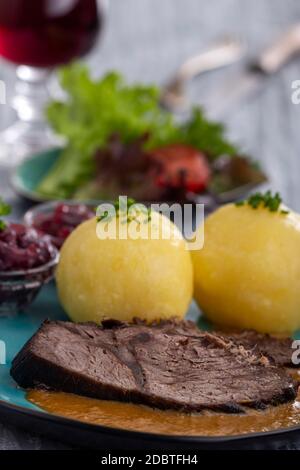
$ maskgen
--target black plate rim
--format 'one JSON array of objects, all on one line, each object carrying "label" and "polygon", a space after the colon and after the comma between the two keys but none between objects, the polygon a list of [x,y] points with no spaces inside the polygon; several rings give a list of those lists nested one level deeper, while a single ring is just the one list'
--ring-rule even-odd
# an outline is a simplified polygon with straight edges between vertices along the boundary
[{"label": "black plate rim", "polygon": [[93,432],[96,434],[105,434],[114,437],[132,438],[149,441],[168,442],[171,444],[182,443],[189,444],[214,444],[231,443],[256,439],[273,437],[300,432],[300,425],[292,426],[288,428],[281,428],[270,431],[242,434],[230,436],[197,436],[175,435],[148,433],[105,426],[89,423],[57,415],[49,413],[43,410],[40,411],[32,409],[28,409],[19,405],[9,403],[0,399],[0,413],[7,411],[15,414],[21,416],[34,418],[38,421],[48,422],[58,425],[73,427],[80,430]]}]

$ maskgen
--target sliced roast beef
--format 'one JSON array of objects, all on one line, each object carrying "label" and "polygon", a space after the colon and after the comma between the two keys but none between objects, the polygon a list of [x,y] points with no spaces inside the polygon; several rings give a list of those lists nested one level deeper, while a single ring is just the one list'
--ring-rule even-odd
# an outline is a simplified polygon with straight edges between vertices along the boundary
[{"label": "sliced roast beef", "polygon": [[278,365],[288,367],[297,367],[297,365],[292,363],[292,355],[294,351],[292,347],[293,340],[292,338],[284,337],[285,338],[271,336],[267,334],[260,334],[254,331],[245,331],[241,332],[229,333],[228,336],[234,341],[248,349],[254,352],[259,352],[273,360]]},{"label": "sliced roast beef", "polygon": [[[15,358],[12,365],[11,374],[19,385],[26,388],[45,386],[52,389],[103,399],[129,401],[166,409],[177,409],[188,412],[207,409],[234,412],[242,411],[246,407],[263,407],[269,404],[275,405],[295,398],[297,385],[284,369],[270,364],[269,360],[265,357],[251,352],[234,342],[219,335],[197,331],[197,336],[180,333],[166,324],[147,326],[143,324],[125,324],[113,322],[105,322],[102,327],[90,323],[76,324],[70,322],[46,321]],[[182,328],[186,329],[186,324],[182,324]]]},{"label": "sliced roast beef", "polygon": [[[213,332],[231,340],[251,351],[258,354],[265,355],[279,366],[292,367],[300,366],[292,363],[292,355],[294,351],[292,347],[293,339],[289,337],[276,337],[266,334],[262,334],[258,333],[253,330],[246,330],[242,331],[221,331]],[[172,333],[187,334],[187,335],[196,336],[202,333],[195,323],[187,320],[183,321],[179,321],[173,320],[163,321],[156,326],[171,334]]]}]

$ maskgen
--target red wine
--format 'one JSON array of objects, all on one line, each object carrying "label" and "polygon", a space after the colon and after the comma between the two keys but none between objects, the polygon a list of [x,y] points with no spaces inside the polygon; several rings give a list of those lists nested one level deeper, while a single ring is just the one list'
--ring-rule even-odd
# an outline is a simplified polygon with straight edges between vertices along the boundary
[{"label": "red wine", "polygon": [[102,17],[96,0],[0,0],[0,55],[14,63],[39,67],[51,67],[66,63],[85,54],[91,49],[95,42],[102,23]]}]

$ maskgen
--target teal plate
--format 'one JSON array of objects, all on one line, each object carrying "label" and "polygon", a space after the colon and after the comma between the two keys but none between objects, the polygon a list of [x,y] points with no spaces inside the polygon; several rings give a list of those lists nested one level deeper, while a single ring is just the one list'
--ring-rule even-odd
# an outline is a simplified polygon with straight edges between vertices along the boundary
[{"label": "teal plate", "polygon": [[[38,186],[56,162],[62,150],[61,148],[53,148],[33,155],[25,160],[15,169],[11,179],[12,186],[17,193],[25,198],[35,202],[44,202],[57,199],[58,198],[44,197],[37,190]],[[212,196],[212,194],[205,193],[195,197],[194,202],[205,203],[208,210],[215,209],[218,205],[230,202],[246,197],[250,191],[262,185],[255,183],[249,183],[229,191]]]},{"label": "teal plate", "polygon": [[26,399],[24,391],[17,387],[9,373],[12,360],[28,339],[33,335],[45,318],[65,320],[67,318],[60,306],[57,299],[55,286],[52,282],[43,288],[37,299],[30,308],[30,310],[12,318],[0,318],[0,335],[1,345],[5,344],[6,350],[6,364],[0,364],[0,400],[28,408],[38,409],[31,404]]},{"label": "teal plate", "polygon": [[[38,409],[25,399],[25,392],[16,386],[9,373],[12,361],[15,356],[25,343],[36,331],[45,319],[58,320],[68,320],[64,312],[59,303],[54,282],[52,282],[43,288],[36,301],[29,308],[29,310],[17,316],[10,318],[0,318],[0,340],[2,345],[5,344],[6,350],[6,364],[0,366],[0,399],[27,408]],[[193,302],[188,314],[188,318],[197,320],[199,316],[199,311]],[[204,320],[200,322],[202,328],[208,329],[209,326]]]},{"label": "teal plate", "polygon": [[14,172],[12,178],[12,185],[16,192],[22,196],[35,202],[44,202],[49,200],[49,198],[43,198],[43,196],[37,192],[37,187],[55,163],[59,156],[61,151],[59,148],[56,148],[38,153],[27,159],[18,166]]},{"label": "teal plate", "polygon": [[[47,413],[27,401],[25,391],[19,388],[10,376],[11,363],[16,354],[46,318],[53,320],[65,320],[66,316],[58,302],[54,281],[43,288],[36,300],[27,311],[13,318],[0,318],[0,335],[1,345],[6,344],[6,364],[0,366],[0,419],[7,424],[16,425],[29,430],[82,447],[108,450],[114,448],[131,450],[144,449],[158,450],[169,449],[244,449],[264,449],[287,445],[300,445],[300,426],[296,426],[286,429],[270,432],[224,437],[208,437],[170,436],[130,431],[85,423]],[[204,322],[196,305],[193,303],[188,313],[188,318],[197,321],[202,328],[208,329],[210,325]]]}]

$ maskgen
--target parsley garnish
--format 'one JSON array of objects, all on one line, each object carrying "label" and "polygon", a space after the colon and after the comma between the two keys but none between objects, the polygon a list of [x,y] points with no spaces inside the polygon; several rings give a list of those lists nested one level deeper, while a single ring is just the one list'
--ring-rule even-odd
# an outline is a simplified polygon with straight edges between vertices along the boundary
[{"label": "parsley garnish", "polygon": [[[7,204],[4,202],[2,198],[0,198],[0,216],[5,216],[10,214],[11,212],[11,207]],[[7,226],[7,225],[4,221],[0,219],[0,231],[4,231]]]},{"label": "parsley garnish", "polygon": [[[117,200],[113,203],[115,210],[116,216],[122,219],[121,223],[124,224],[129,223],[135,220],[141,224],[140,216],[144,215],[143,223],[148,223],[151,219],[151,208],[146,208],[143,204],[139,204],[132,198],[127,198],[127,205],[124,206],[120,205],[119,200]],[[104,211],[101,215],[97,217],[97,222],[103,222],[101,221],[109,222],[112,218],[108,211]],[[136,206],[136,212],[130,212],[130,208],[134,205]]]},{"label": "parsley garnish", "polygon": [[264,193],[256,192],[247,199],[236,202],[236,206],[240,207],[241,206],[248,205],[255,209],[262,207],[267,209],[272,212],[276,212],[281,211],[279,212],[283,214],[287,214],[290,212],[286,210],[280,210],[281,203],[282,203],[282,198],[277,191],[273,196],[271,192],[272,191],[268,191]]}]

